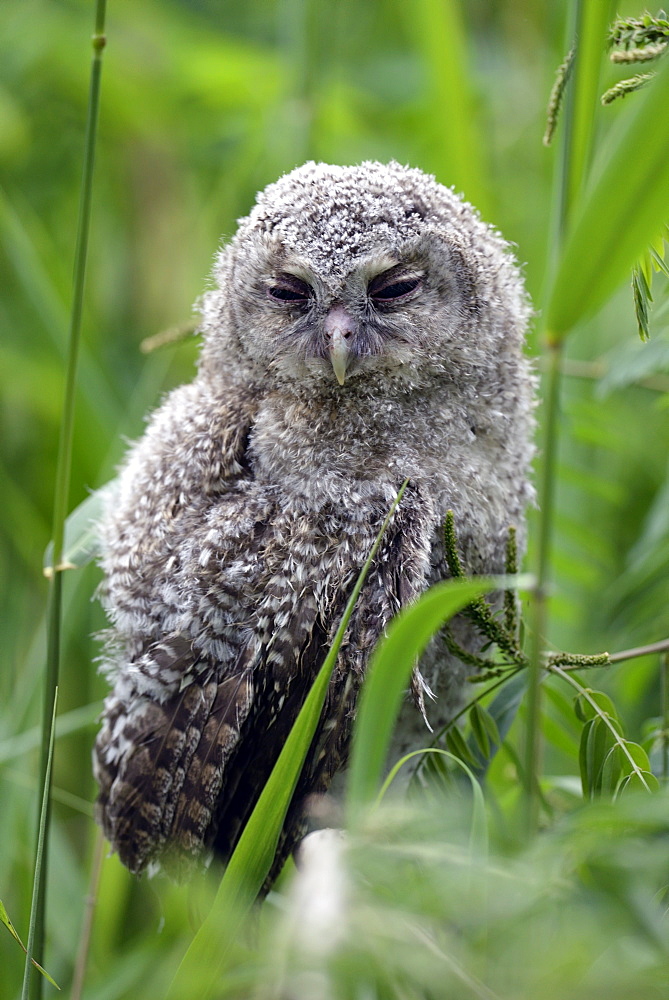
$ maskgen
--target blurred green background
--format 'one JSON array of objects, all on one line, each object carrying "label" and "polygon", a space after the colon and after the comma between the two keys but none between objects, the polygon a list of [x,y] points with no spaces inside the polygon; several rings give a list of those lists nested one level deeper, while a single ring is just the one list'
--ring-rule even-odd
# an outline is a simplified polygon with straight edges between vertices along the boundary
[{"label": "blurred green background", "polygon": [[[554,153],[542,146],[546,102],[565,49],[565,5],[557,0],[410,0],[233,0],[225,4],[210,0],[109,0],[98,151],[75,434],[71,507],[112,476],[128,440],[141,434],[144,415],[168,388],[191,377],[197,349],[194,339],[144,355],[141,340],[189,319],[193,303],[204,288],[216,248],[250,207],[257,190],[307,158],[342,163],[391,158],[421,167],[465,194],[516,246],[538,314],[541,308]],[[36,740],[44,650],[42,554],[49,538],[94,8],[83,0],[4,0],[0,7],[0,412],[1,582],[0,637],[0,892],[17,926],[27,927],[35,802]],[[651,344],[639,343],[629,288],[570,338],[567,357],[578,364],[564,382],[551,644],[584,652],[611,651],[658,640],[669,634],[666,577],[669,564],[669,339],[666,282],[659,276]],[[57,804],[51,895],[61,903],[50,922],[56,976],[64,977],[79,933],[92,832],[91,726],[59,740],[55,766]],[[105,625],[93,595],[100,574],[92,567],[67,576],[60,712],[99,703],[107,685],[96,675],[93,633]],[[655,712],[657,663],[646,658],[609,673],[630,727]],[[119,947],[139,921],[131,900],[152,892],[117,873],[102,913],[97,949]],[[19,983],[20,956],[8,936],[0,938],[0,962]],[[618,108],[598,110],[598,132],[608,130]],[[608,65],[602,78],[607,87],[624,74]],[[638,13],[639,7],[625,1],[619,13]]]}]

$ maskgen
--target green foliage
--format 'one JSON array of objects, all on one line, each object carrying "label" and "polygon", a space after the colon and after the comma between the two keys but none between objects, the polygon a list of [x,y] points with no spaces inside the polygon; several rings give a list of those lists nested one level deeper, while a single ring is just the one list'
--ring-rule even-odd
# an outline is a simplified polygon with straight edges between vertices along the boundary
[{"label": "green foliage", "polygon": [[[5,907],[0,899],[0,921],[7,929],[21,949],[27,954],[27,948],[23,943],[10,919]],[[30,962],[45,978],[52,985],[58,989],[60,989],[57,984],[47,972],[31,956]]]},{"label": "green foliage", "polygon": [[[451,801],[450,814],[432,807],[379,809],[351,840],[335,874],[345,891],[330,912],[322,913],[315,933],[309,933],[318,914],[307,902],[290,896],[284,913],[277,914],[259,947],[269,950],[287,940],[284,963],[267,962],[249,996],[333,996],[493,998],[572,997],[585,1000],[604,993],[618,1000],[662,995],[667,972],[668,941],[662,890],[668,833],[666,796],[631,796],[613,805],[602,802],[575,814],[543,836],[531,853],[520,856],[503,852],[498,844],[474,853],[463,833],[466,804]],[[221,996],[235,996],[234,991],[224,983]]]},{"label": "green foliage", "polygon": [[[142,355],[140,343],[187,320],[221,233],[230,233],[258,188],[309,156],[342,162],[392,157],[436,171],[439,180],[457,185],[514,243],[547,328],[570,352],[555,369],[561,385],[560,447],[547,587],[552,594],[547,633],[535,637],[543,656],[538,717],[544,767],[528,775],[524,746],[528,655],[511,590],[500,608],[478,600],[463,580],[427,596],[396,623],[376,656],[360,717],[349,797],[356,818],[334,869],[342,894],[329,916],[310,911],[290,878],[248,922],[222,906],[214,871],[188,888],[130,877],[114,856],[103,858],[97,876],[90,752],[92,729],[106,686],[93,670],[102,615],[90,598],[99,580],[87,531],[100,498],[94,492],[66,533],[63,560],[80,568],[63,576],[63,653],[56,741],[46,966],[67,991],[76,976],[89,1000],[166,996],[178,965],[206,918],[228,950],[218,996],[375,997],[631,998],[663,995],[669,973],[666,904],[668,698],[661,699],[657,653],[620,659],[614,652],[667,639],[669,628],[666,582],[669,571],[669,307],[664,259],[667,176],[667,74],[665,14],[640,16],[637,4],[623,4],[613,51],[654,56],[656,75],[641,91],[602,109],[598,95],[615,84],[603,58],[609,2],[571,4],[584,18],[555,140],[563,163],[551,185],[551,156],[539,143],[551,72],[575,37],[558,4],[546,10],[512,0],[489,6],[422,1],[410,9],[387,0],[232,3],[121,4],[111,1],[79,383],[70,510],[112,477],[126,437],[140,434],[143,415],[170,386],[189,377],[196,349],[191,339]],[[68,326],[74,224],[82,159],[91,6],[82,0],[6,0],[0,7],[0,325],[2,535],[0,636],[7,666],[0,674],[0,891],[18,928],[30,923],[45,595],[41,562],[51,531],[51,503]],[[458,718],[422,757],[395,764],[382,784],[385,751],[400,691],[431,628],[447,618],[464,594],[486,640],[484,680],[473,688]],[[20,995],[21,952],[6,934],[0,944],[4,996]],[[519,799],[523,785],[536,795],[542,833],[528,844],[522,835]],[[236,859],[246,875],[267,851],[265,828]],[[189,962],[190,995],[203,995],[213,968]],[[610,650],[606,672],[560,649]],[[637,259],[636,318],[629,294],[614,291]],[[289,786],[278,780],[277,798],[261,823],[276,821]],[[530,566],[535,561],[543,511],[530,526]],[[542,445],[537,473],[556,460]],[[414,768],[405,799],[401,780]]]},{"label": "green foliage", "polygon": [[622,727],[612,700],[603,692],[582,689],[575,701],[576,716],[585,723],[581,736],[579,756],[583,793],[586,798],[594,798],[598,796],[617,796],[630,787],[650,791],[659,789],[657,778],[652,774],[648,757],[644,749],[638,744],[624,739]]},{"label": "green foliage", "polygon": [[479,595],[495,585],[495,579],[480,578],[475,581],[451,580],[435,586],[425,593],[417,602],[397,616],[389,628],[387,638],[380,643],[372,658],[361,697],[354,734],[348,783],[349,824],[354,825],[358,811],[375,797],[404,692],[407,687],[411,671],[429,640],[445,622]]},{"label": "green foliage", "polygon": [[652,87],[637,98],[634,105],[626,105],[595,166],[589,189],[578,207],[567,237],[548,302],[546,323],[553,337],[559,339],[603,303],[630,270],[636,258],[656,234],[666,208],[666,192],[669,188],[669,160],[666,156],[664,129],[656,127],[669,100],[669,61],[666,61]]}]

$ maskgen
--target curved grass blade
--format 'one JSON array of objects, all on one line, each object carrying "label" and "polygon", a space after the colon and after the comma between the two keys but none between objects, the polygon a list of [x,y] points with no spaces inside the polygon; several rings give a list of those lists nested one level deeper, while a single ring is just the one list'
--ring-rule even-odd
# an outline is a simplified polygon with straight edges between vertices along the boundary
[{"label": "curved grass blade", "polygon": [[[27,954],[27,950],[13,924],[1,899],[0,901],[0,922],[4,925],[23,951]],[[31,959],[32,966],[39,971],[50,984],[60,991],[60,988],[53,978],[34,959]]]},{"label": "curved grass blade", "polygon": [[393,781],[403,766],[415,757],[430,754],[437,754],[450,760],[463,770],[470,782],[473,798],[472,820],[470,834],[470,850],[477,856],[486,855],[488,851],[488,827],[484,796],[479,781],[468,765],[457,755],[441,748],[429,747],[408,753],[395,763],[385,779],[377,796],[375,806],[379,805],[384,797]]},{"label": "curved grass blade", "polygon": [[374,652],[361,694],[357,720],[354,730],[347,793],[348,821],[353,826],[360,808],[374,800],[380,782],[392,732],[413,667],[430,639],[446,621],[477,597],[491,591],[524,584],[521,578],[490,577],[471,580],[449,580],[432,587],[415,603],[398,615],[390,625],[387,636]]}]

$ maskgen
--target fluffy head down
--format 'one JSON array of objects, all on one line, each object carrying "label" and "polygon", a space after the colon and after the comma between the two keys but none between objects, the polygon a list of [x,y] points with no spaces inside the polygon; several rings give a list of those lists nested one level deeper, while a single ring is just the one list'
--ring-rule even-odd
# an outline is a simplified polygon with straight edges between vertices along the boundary
[{"label": "fluffy head down", "polygon": [[[295,387],[336,391],[336,345],[343,359],[339,371],[358,388],[381,375],[386,391],[423,381],[426,369],[458,364],[458,354],[464,351],[469,363],[519,346],[526,326],[528,306],[519,273],[503,239],[480,219],[475,210],[452,191],[418,169],[372,162],[346,167],[309,162],[262,190],[250,215],[240,220],[237,234],[219,256],[214,273],[218,288],[204,298],[205,368],[229,370],[230,355],[244,361],[244,377],[273,378]],[[333,326],[344,332],[333,346]]]}]

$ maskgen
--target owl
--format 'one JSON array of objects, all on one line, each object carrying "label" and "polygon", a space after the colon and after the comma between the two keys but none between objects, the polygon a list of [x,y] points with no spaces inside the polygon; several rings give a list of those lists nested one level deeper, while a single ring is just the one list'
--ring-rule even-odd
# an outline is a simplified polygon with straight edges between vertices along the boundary
[{"label": "owl", "polygon": [[[156,864],[184,871],[213,854],[230,857],[327,652],[356,579],[402,482],[410,481],[390,523],[344,638],[322,715],[289,810],[275,865],[277,870],[301,832],[306,799],[325,790],[345,762],[358,694],[372,650],[395,613],[448,573],[441,536],[445,513],[452,509],[464,564],[470,573],[502,572],[508,525],[521,527],[528,502],[534,379],[521,350],[530,310],[519,270],[505,241],[460,197],[418,169],[374,162],[348,167],[310,162],[269,185],[216,259],[213,288],[200,301],[203,346],[195,381],[171,392],[150,418],[145,435],[130,449],[102,524],[103,601],[111,623],[104,660],[111,683],[94,752],[98,821],[124,864],[136,874]],[[435,638],[426,652],[400,720],[399,747],[427,737],[420,710],[421,690],[434,692],[427,711],[434,726],[446,721],[462,687],[464,670]],[[477,638],[464,632],[459,639],[471,648]]]}]

